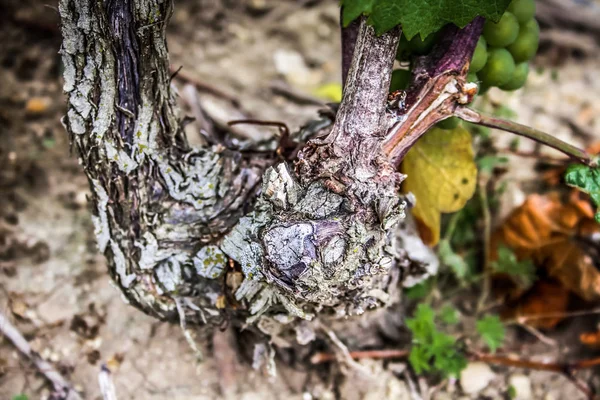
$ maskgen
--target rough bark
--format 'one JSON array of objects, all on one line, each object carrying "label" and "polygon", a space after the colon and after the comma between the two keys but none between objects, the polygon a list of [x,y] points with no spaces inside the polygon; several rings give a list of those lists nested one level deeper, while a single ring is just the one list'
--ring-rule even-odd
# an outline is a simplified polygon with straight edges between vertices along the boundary
[{"label": "rough bark", "polygon": [[264,177],[263,190],[254,212],[244,218],[224,240],[223,250],[241,264],[246,279],[237,296],[249,300],[261,295],[264,300],[255,304],[252,314],[259,315],[275,303],[279,303],[290,313],[305,319],[326,308],[340,316],[359,314],[368,309],[386,304],[389,300],[388,290],[392,282],[397,283],[399,261],[391,248],[394,230],[399,220],[404,218],[405,202],[399,197],[399,186],[403,177],[382,153],[381,144],[387,129],[385,113],[389,81],[399,35],[397,30],[377,38],[372,27],[362,20],[343,99],[331,131],[324,137],[311,140],[299,154],[294,169],[284,163],[268,169]]},{"label": "rough bark", "polygon": [[321,131],[301,151],[294,166],[285,162],[274,166],[271,158],[246,157],[219,144],[191,149],[183,133],[170,81],[165,33],[173,2],[154,0],[59,0],[63,35],[64,89],[68,96],[68,112],[63,121],[90,182],[94,223],[100,251],[106,255],[113,280],[128,302],[159,318],[169,320],[185,317],[186,322],[219,324],[225,321],[264,323],[260,331],[269,332],[267,319],[283,323],[299,318],[309,319],[319,312],[338,317],[360,314],[368,309],[383,306],[397,299],[398,282],[415,271],[422,275],[424,260],[412,255],[406,245],[410,231],[397,226],[404,217],[406,203],[398,194],[403,177],[385,152],[385,139],[390,127],[390,106],[387,101],[390,75],[399,37],[398,29],[378,37],[363,18],[359,24],[343,99],[333,126],[321,119],[299,133],[302,138]]},{"label": "rough bark", "polygon": [[174,319],[177,315],[175,298],[196,312],[188,317],[193,320],[219,320],[221,312],[215,307],[215,300],[223,291],[227,258],[213,242],[230,229],[244,212],[244,203],[253,195],[266,161],[261,159],[249,160],[221,146],[193,149],[188,146],[182,130],[170,83],[165,29],[172,10],[172,1],[134,0],[115,1],[61,0],[59,4],[64,41],[61,50],[64,66],[64,89],[68,96],[68,110],[64,122],[92,188],[93,219],[100,251],[106,254],[114,281],[129,302],[146,312],[162,319]]}]

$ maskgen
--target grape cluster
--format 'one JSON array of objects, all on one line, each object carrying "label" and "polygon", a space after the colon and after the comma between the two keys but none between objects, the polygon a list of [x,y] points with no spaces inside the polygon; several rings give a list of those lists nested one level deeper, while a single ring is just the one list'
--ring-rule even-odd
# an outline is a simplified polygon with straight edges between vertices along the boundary
[{"label": "grape cluster", "polygon": [[[471,61],[467,81],[479,83],[479,93],[483,93],[493,86],[508,91],[516,90],[522,87],[526,81],[529,70],[529,62],[536,53],[539,42],[539,26],[534,17],[536,8],[534,0],[513,0],[506,11],[497,23],[489,20],[485,22],[482,35],[478,41]],[[401,40],[396,58],[400,61],[410,61],[413,56],[425,55],[430,52],[438,38],[440,32],[436,32],[423,39],[418,35],[409,40],[403,34]],[[410,81],[411,74],[410,69],[397,69],[393,71],[391,80],[390,91],[402,90],[406,89]],[[438,126],[445,129],[454,129],[460,121],[456,118],[450,118],[438,123]]]},{"label": "grape cluster", "polygon": [[529,62],[537,51],[539,40],[539,26],[534,17],[535,13],[535,0],[513,0],[506,11],[498,22],[486,21],[482,36],[479,40],[470,65],[470,73],[476,73],[477,79],[480,83],[482,90],[495,86],[508,91],[519,89],[524,85],[529,71]]}]

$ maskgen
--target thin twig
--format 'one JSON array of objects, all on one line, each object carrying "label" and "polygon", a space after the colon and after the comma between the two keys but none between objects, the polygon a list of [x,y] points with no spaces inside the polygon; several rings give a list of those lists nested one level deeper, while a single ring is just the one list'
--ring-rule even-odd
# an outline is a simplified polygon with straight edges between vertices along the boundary
[{"label": "thin twig", "polygon": [[506,148],[502,148],[497,150],[498,153],[507,153],[526,158],[533,158],[539,161],[542,161],[549,164],[556,164],[563,165],[570,159],[564,158],[553,157],[541,154],[535,151],[523,151],[516,149]]},{"label": "thin twig", "polygon": [[596,161],[585,151],[567,143],[549,134],[531,127],[514,122],[482,114],[475,110],[464,106],[459,106],[454,110],[454,115],[466,121],[479,125],[502,130],[509,132],[528,138],[557,150],[585,164],[593,167],[596,166]]},{"label": "thin twig", "polygon": [[276,81],[270,84],[270,88],[273,93],[284,97],[300,105],[312,105],[320,107],[324,107],[328,104],[318,98],[295,89],[287,84],[281,81]]},{"label": "thin twig", "polygon": [[520,327],[527,331],[534,336],[541,342],[549,346],[556,348],[558,345],[557,341],[548,337],[541,332],[537,329],[532,326],[525,324],[519,324]]},{"label": "thin twig", "polygon": [[182,66],[175,68],[172,65],[170,68],[171,75],[172,73],[171,79],[178,79],[184,82],[189,83],[193,85],[200,91],[208,92],[216,96],[227,100],[231,102],[231,104],[237,108],[241,106],[240,100],[236,96],[226,93],[220,89],[213,86],[205,82],[201,81],[190,74],[182,70]]},{"label": "thin twig", "polygon": [[[404,358],[408,356],[410,352],[409,350],[384,349],[382,350],[351,351],[349,354],[354,360],[365,359],[367,358],[372,359],[387,359]],[[319,364],[337,360],[336,355],[331,353],[320,352],[314,354],[310,359],[311,364]]]},{"label": "thin twig", "polygon": [[197,361],[203,361],[203,353],[199,348],[190,331],[187,327],[186,317],[184,308],[182,304],[182,300],[179,298],[175,298],[176,307],[179,317],[180,327],[183,333],[184,337],[195,354]]},{"label": "thin twig", "polygon": [[35,352],[31,348],[27,341],[13,324],[8,319],[4,314],[0,312],[0,330],[7,339],[11,341],[16,348],[27,358],[31,361],[40,373],[53,385],[55,393],[59,398],[67,400],[81,400],[79,394],[74,390],[73,385],[69,382],[49,363],[43,359]]},{"label": "thin twig", "polygon": [[483,235],[483,278],[482,291],[477,304],[477,313],[481,312],[485,303],[489,296],[491,288],[490,259],[491,229],[491,215],[489,207],[489,203],[487,193],[487,188],[488,178],[482,174],[482,175],[478,181],[478,191],[482,208],[484,228]]},{"label": "thin twig", "polygon": [[476,352],[472,352],[469,358],[474,361],[480,361],[485,363],[523,368],[561,373],[568,379],[580,390],[586,394],[589,399],[593,399],[594,395],[593,391],[588,385],[577,378],[574,374],[575,370],[587,369],[600,365],[600,357],[586,360],[582,360],[572,363],[560,363],[556,362],[550,363],[539,362],[514,358],[491,354],[487,354]]},{"label": "thin twig", "polygon": [[285,123],[278,121],[261,120],[255,119],[241,119],[235,120],[228,121],[227,126],[231,126],[243,124],[278,127],[281,131],[282,135],[289,137],[290,132],[288,127]]},{"label": "thin twig", "polygon": [[562,319],[572,317],[583,316],[587,315],[600,314],[600,308],[597,308],[589,310],[582,310],[567,312],[561,312],[549,313],[533,315],[528,315],[520,316],[514,319],[505,321],[504,322],[505,325],[519,324],[524,324],[528,322],[528,321],[546,319],[553,319],[560,318]]},{"label": "thin twig", "polygon": [[[479,361],[491,364],[545,371],[561,373],[590,398],[592,398],[593,394],[592,390],[583,382],[574,375],[574,371],[600,366],[600,357],[591,359],[581,360],[569,363],[553,362],[548,363],[504,356],[496,354],[489,354],[476,351],[468,351],[467,356],[470,361]],[[386,350],[352,351],[347,353],[347,356],[354,360],[367,358],[384,360],[391,359],[405,358],[410,354],[410,350],[399,350],[390,349]],[[319,364],[339,360],[339,356],[331,353],[316,353],[310,360],[312,364]]]}]

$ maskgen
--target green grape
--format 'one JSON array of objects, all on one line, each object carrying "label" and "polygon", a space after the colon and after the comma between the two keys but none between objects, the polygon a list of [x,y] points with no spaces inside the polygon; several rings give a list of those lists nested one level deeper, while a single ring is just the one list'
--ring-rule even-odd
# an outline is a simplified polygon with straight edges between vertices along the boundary
[{"label": "green grape", "polygon": [[535,19],[534,19],[524,25],[523,24],[515,42],[506,47],[514,58],[515,62],[519,63],[531,60],[535,55],[537,51],[539,43],[539,27]]},{"label": "green grape", "polygon": [[477,43],[471,62],[469,72],[477,72],[482,69],[485,65],[487,60],[487,45],[484,38],[480,37]]},{"label": "green grape", "polygon": [[460,122],[460,119],[456,117],[450,117],[446,119],[441,121],[436,124],[436,127],[447,130],[451,130],[454,129],[459,126]]},{"label": "green grape", "polygon": [[482,70],[478,72],[478,76],[482,82],[482,87],[496,86],[500,86],[508,82],[512,78],[515,68],[515,63],[510,53],[506,49],[500,48],[493,48],[488,53],[488,59],[486,64]]},{"label": "green grape", "polygon": [[476,73],[471,71],[471,72],[468,73],[466,79],[467,77],[467,82],[471,82],[478,83],[479,79]]},{"label": "green grape", "polygon": [[393,92],[397,90],[402,90],[406,89],[409,83],[411,78],[411,74],[409,70],[401,69],[397,69],[392,72],[390,87],[390,92]]},{"label": "green grape", "polygon": [[488,45],[495,47],[504,47],[514,42],[519,32],[519,24],[516,17],[511,12],[505,12],[497,24],[490,20],[485,22],[483,30],[483,35]]},{"label": "green grape", "polygon": [[511,79],[506,83],[499,87],[503,90],[510,91],[516,90],[523,87],[528,75],[529,69],[529,62],[524,62],[516,65],[515,70]]},{"label": "green grape", "polygon": [[539,25],[536,19],[534,18],[533,18],[520,25],[520,31],[522,30],[533,33],[539,37],[540,30]]},{"label": "green grape", "polygon": [[430,33],[425,39],[421,39],[420,35],[418,34],[412,38],[409,42],[409,47],[412,52],[418,55],[424,55],[430,52],[434,45],[437,39],[437,33]]},{"label": "green grape", "polygon": [[533,18],[534,18],[536,9],[535,0],[513,0],[508,7],[508,11],[512,13],[517,19],[520,24],[522,24]]}]

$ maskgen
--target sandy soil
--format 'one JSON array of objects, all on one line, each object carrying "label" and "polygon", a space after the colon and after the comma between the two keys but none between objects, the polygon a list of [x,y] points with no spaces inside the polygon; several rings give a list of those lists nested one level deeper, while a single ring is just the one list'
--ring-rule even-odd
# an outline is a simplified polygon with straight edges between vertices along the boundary
[{"label": "sandy soil", "polygon": [[[411,399],[411,381],[402,363],[363,362],[374,378],[341,379],[328,367],[311,368],[307,365],[278,360],[278,377],[270,378],[252,369],[242,350],[237,354],[236,337],[230,332],[202,338],[205,361],[198,363],[177,326],[160,323],[125,304],[110,283],[103,257],[97,254],[87,203],[88,187],[76,157],[70,155],[68,140],[59,120],[64,110],[58,51],[60,41],[55,10],[40,3],[20,4],[8,2],[0,27],[0,273],[0,307],[44,358],[50,361],[82,391],[84,399],[101,399],[96,377],[103,362],[111,367],[119,399],[287,399],[382,398]],[[239,99],[244,110],[257,117],[284,121],[294,129],[313,116],[318,108],[274,93],[270,86],[283,83],[295,92],[309,94],[318,86],[339,80],[339,40],[337,1],[206,0],[177,3],[169,32],[169,44],[173,65]],[[600,58],[566,62],[557,68],[560,79],[555,83],[551,67],[533,77],[525,90],[512,94],[491,93],[490,98],[517,111],[516,120],[547,130],[578,145],[588,143],[593,139],[573,134],[564,118],[573,118],[593,131],[600,132]],[[31,399],[46,398],[50,389],[27,361],[4,339],[0,339],[0,399],[6,399],[23,392]],[[512,332],[509,347],[516,353],[550,359],[566,354],[575,345],[578,326],[574,323],[554,333],[562,348],[551,348],[522,333]],[[562,375],[518,370],[533,384],[533,399],[575,399],[584,398]],[[517,371],[494,367],[494,377],[487,390],[477,395],[464,395],[454,381],[443,385],[434,398],[506,398],[509,381]],[[505,214],[522,200],[528,182],[536,179],[530,164],[519,159],[509,175],[515,178],[502,203]]]}]

